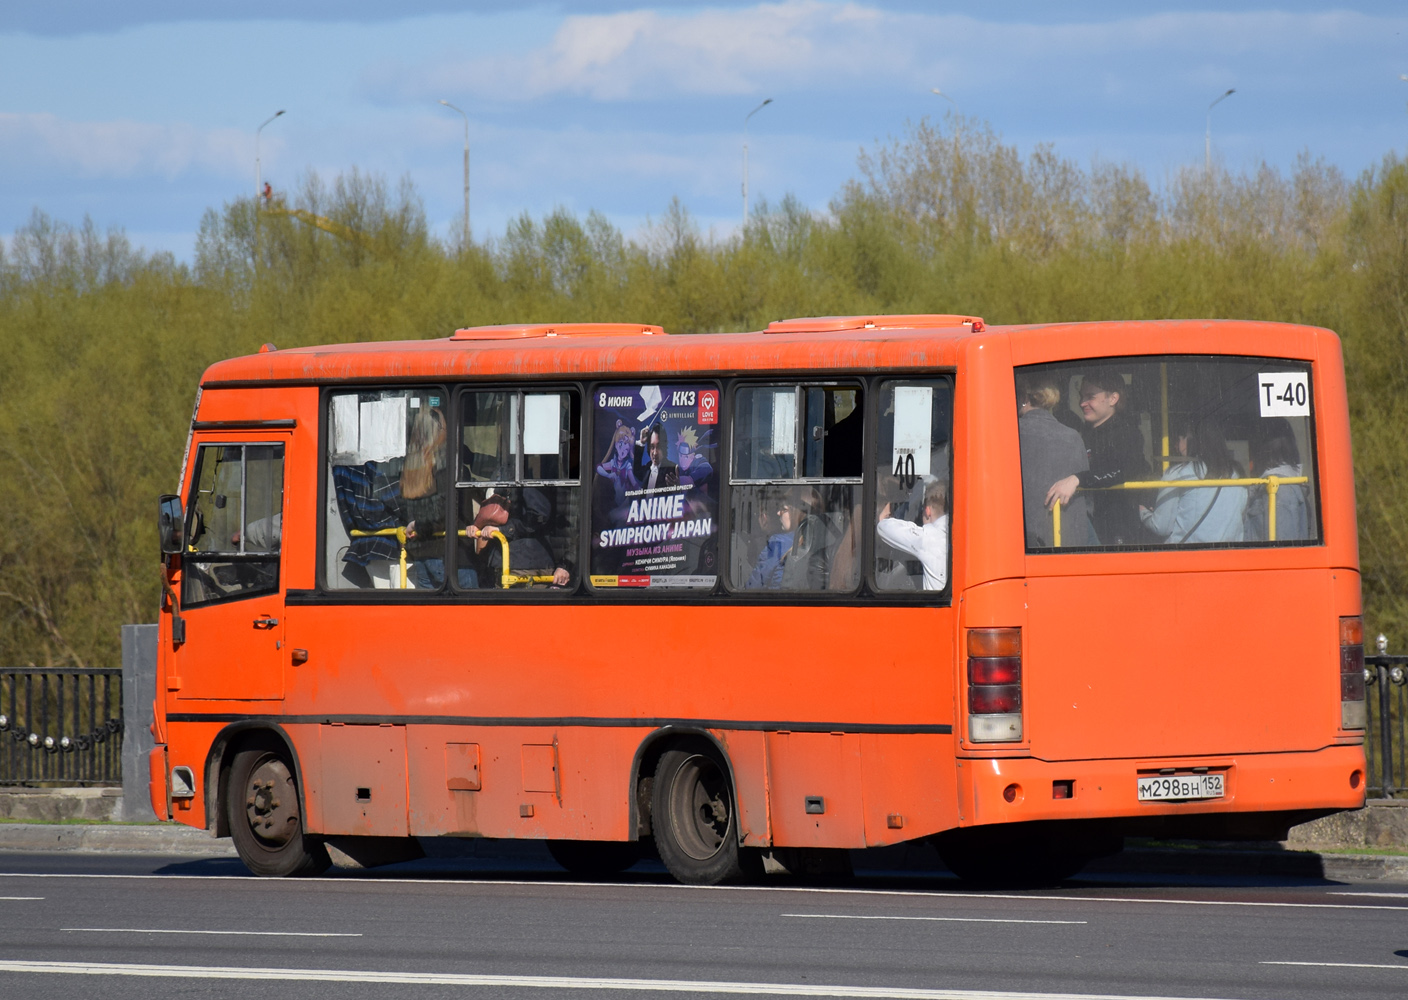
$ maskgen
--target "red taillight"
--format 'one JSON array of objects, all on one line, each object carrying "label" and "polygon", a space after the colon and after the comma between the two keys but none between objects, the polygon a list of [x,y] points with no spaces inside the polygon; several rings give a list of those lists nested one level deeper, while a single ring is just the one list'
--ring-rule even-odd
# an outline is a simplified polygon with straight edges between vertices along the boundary
[{"label": "red taillight", "polygon": [[1021,661],[1019,657],[997,657],[987,658],[969,657],[969,683],[978,685],[1011,684],[1020,684],[1021,676]]},{"label": "red taillight", "polygon": [[1019,685],[971,685],[969,691],[969,711],[973,714],[997,714],[1018,713],[1021,709],[1021,689]]},{"label": "red taillight", "polygon": [[969,739],[978,742],[1016,741],[1022,739],[1021,638],[1020,628],[972,629],[967,633],[967,648]]},{"label": "red taillight", "polygon": [[1363,632],[1362,619],[1357,616],[1339,618],[1340,657],[1341,729],[1365,729],[1366,720]]}]

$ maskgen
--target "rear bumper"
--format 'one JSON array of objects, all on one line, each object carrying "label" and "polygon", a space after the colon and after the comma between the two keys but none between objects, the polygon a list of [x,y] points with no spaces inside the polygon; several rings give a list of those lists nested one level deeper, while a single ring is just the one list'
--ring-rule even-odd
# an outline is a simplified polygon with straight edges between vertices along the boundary
[{"label": "rear bumper", "polygon": [[[1317,751],[1155,759],[1133,759],[1048,762],[1031,758],[961,759],[959,765],[960,826],[1069,819],[1126,819],[1157,826],[1181,816],[1211,816],[1221,814],[1326,812],[1363,807],[1365,799],[1365,758],[1362,746],[1330,746]],[[1139,801],[1137,794],[1137,777],[1170,768],[1182,774],[1201,767],[1224,776],[1225,795],[1221,798],[1173,802]],[[1068,791],[1069,797],[1055,797]]]}]

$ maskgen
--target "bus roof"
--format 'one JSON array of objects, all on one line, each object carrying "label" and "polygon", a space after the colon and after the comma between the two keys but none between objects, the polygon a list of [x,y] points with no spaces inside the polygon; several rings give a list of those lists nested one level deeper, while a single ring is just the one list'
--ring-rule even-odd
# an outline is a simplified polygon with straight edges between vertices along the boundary
[{"label": "bus roof", "polygon": [[760,371],[797,369],[926,369],[955,367],[967,341],[995,338],[1009,341],[1013,364],[1126,355],[1204,353],[1315,359],[1323,336],[1336,337],[1330,331],[1288,324],[1232,320],[1165,320],[1111,321],[987,327],[979,317],[955,315],[856,316],[799,318],[773,322],[764,331],[675,335],[648,324],[525,324],[466,328],[436,339],[351,343],[278,350],[267,345],[260,353],[218,362],[205,371],[202,385],[268,382],[322,382],[607,374]]}]

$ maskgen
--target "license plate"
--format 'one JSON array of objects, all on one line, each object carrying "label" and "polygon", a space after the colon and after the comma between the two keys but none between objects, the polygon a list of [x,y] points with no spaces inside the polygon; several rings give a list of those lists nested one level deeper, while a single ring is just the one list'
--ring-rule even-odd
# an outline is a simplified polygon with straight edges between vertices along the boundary
[{"label": "license plate", "polygon": [[1224,776],[1220,774],[1188,774],[1184,775],[1159,775],[1138,778],[1137,791],[1139,801],[1185,800],[1219,798],[1224,797]]}]

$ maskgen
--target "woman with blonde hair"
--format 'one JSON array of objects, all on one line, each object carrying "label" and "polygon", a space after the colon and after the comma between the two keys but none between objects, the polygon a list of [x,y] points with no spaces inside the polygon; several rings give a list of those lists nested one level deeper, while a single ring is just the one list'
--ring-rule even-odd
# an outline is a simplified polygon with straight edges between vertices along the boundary
[{"label": "woman with blonde hair", "polygon": [[[408,574],[417,589],[437,589],[443,584],[445,575],[445,498],[449,485],[446,453],[447,429],[445,417],[439,408],[427,407],[417,411],[410,429],[401,478],[402,511],[407,522],[406,554],[413,567]],[[477,574],[472,565],[460,565],[457,575],[460,588],[471,588],[477,585]],[[461,546],[461,563],[468,563]]]},{"label": "woman with blonde hair", "polygon": [[[1045,503],[1051,483],[1086,470],[1089,463],[1080,433],[1056,420],[1053,412],[1062,397],[1053,373],[1020,374],[1017,383],[1018,426],[1022,474],[1024,522],[1027,549],[1051,548],[1055,545],[1053,514]],[[1092,525],[1089,497],[1077,493],[1061,511],[1061,547],[1098,545]]]}]

